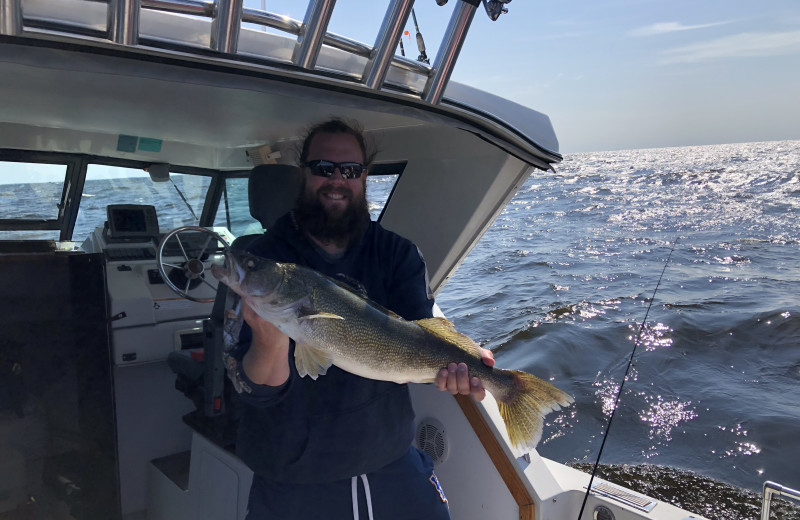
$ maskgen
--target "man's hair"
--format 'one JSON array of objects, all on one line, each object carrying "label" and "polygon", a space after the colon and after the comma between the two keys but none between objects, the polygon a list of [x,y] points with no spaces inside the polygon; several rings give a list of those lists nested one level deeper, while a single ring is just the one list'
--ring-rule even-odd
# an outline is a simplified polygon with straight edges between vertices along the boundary
[{"label": "man's hair", "polygon": [[309,147],[314,137],[320,134],[344,134],[353,136],[356,140],[361,150],[365,166],[369,166],[377,153],[372,143],[368,142],[364,135],[363,128],[357,121],[349,120],[345,120],[341,118],[335,118],[319,123],[309,128],[302,144],[299,154],[299,164],[304,164],[307,160]]}]

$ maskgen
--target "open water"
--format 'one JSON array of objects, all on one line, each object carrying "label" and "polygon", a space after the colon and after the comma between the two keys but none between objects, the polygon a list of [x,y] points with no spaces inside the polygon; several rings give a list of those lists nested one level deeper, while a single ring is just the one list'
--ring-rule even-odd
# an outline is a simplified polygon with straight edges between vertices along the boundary
[{"label": "open water", "polygon": [[[600,461],[608,474],[623,465],[634,473],[625,483],[652,493],[655,478],[640,486],[641,477],[671,478],[676,488],[715,486],[696,478],[707,478],[758,493],[766,479],[800,490],[800,141],[775,142],[621,151],[568,155],[554,172],[535,172],[438,296],[438,304],[460,330],[494,351],[498,366],[523,369],[544,378],[574,396],[576,405],[549,416],[539,451],[544,457],[592,468],[605,433],[609,433]],[[712,518],[757,517],[752,507],[727,510],[713,492],[689,507]],[[607,426],[635,344],[635,356],[611,425]]]}]

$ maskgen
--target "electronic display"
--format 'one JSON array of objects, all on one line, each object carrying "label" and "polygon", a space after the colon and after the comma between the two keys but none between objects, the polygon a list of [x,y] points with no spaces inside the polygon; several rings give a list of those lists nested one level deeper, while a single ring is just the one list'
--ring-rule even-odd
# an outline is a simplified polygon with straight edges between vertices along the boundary
[{"label": "electronic display", "polygon": [[113,212],[112,219],[113,219],[112,226],[115,229],[135,233],[144,233],[146,230],[146,222],[144,214],[140,210],[124,209]]},{"label": "electronic display", "polygon": [[108,237],[112,239],[139,238],[157,238],[159,233],[158,221],[155,207],[150,205],[137,205],[121,204],[107,206],[108,228]]}]

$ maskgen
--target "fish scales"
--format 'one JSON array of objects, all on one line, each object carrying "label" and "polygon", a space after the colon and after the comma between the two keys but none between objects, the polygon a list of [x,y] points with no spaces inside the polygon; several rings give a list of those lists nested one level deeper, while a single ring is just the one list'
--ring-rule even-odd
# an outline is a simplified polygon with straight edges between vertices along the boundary
[{"label": "fish scales", "polygon": [[434,381],[437,373],[451,362],[466,363],[470,376],[478,376],[485,387],[496,399],[514,449],[518,454],[533,449],[540,439],[544,414],[572,403],[570,396],[548,383],[525,372],[488,367],[483,363],[480,348],[473,340],[456,331],[452,323],[443,318],[408,321],[355,293],[348,287],[313,270],[293,264],[280,263],[236,251],[226,253],[226,266],[213,266],[212,273],[235,292],[264,319],[272,323],[296,342],[295,363],[299,375],[315,378],[324,375],[331,365],[363,377],[400,383],[429,383]]}]

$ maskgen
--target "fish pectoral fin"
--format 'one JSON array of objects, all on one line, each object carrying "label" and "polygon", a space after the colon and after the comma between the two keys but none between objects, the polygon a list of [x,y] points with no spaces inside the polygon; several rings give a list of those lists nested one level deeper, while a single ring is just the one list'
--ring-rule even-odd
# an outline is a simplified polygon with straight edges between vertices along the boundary
[{"label": "fish pectoral fin", "polygon": [[316,319],[320,318],[329,319],[336,319],[343,320],[344,318],[338,315],[330,313],[319,313],[303,316],[300,319],[306,320],[311,319]]},{"label": "fish pectoral fin", "polygon": [[302,309],[298,314],[298,319],[302,320],[321,319],[336,319],[343,320],[343,317],[332,313],[324,312],[317,312],[311,309]]},{"label": "fish pectoral fin", "polygon": [[321,375],[325,375],[328,369],[333,363],[332,357],[326,352],[303,343],[297,343],[295,349],[295,362],[298,375],[301,377],[309,376],[315,380]]}]

